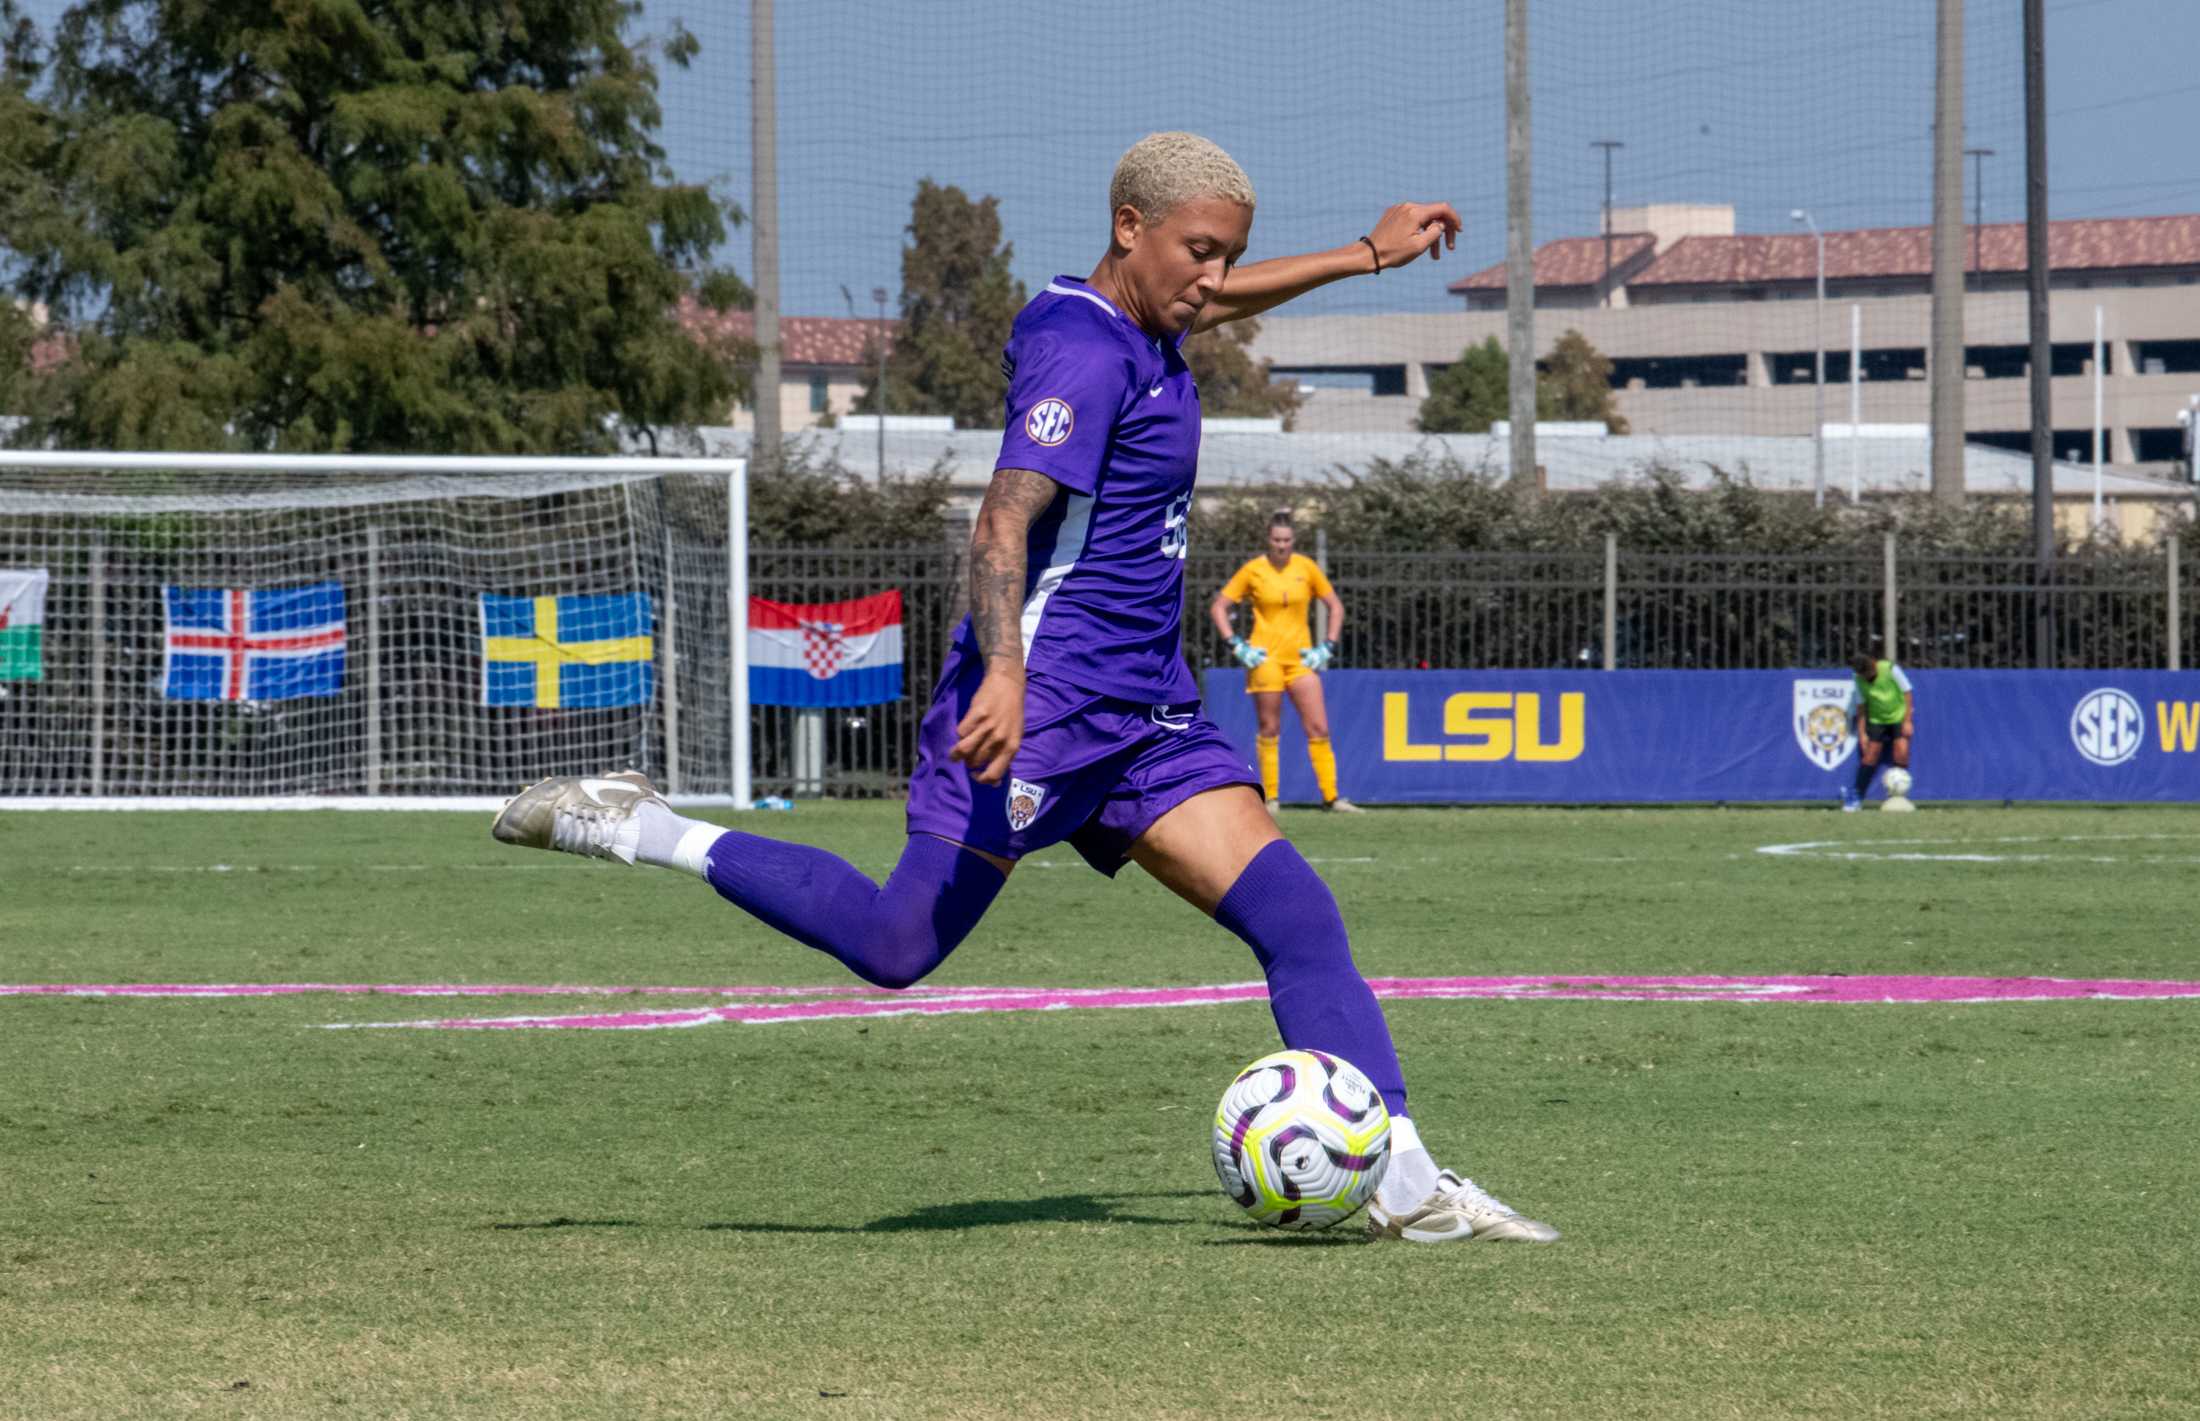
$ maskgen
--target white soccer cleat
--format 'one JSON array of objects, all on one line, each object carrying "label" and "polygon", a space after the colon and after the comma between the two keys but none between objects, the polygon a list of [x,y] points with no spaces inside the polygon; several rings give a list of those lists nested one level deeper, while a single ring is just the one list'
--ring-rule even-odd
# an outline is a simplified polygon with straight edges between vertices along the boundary
[{"label": "white soccer cleat", "polygon": [[1558,1241],[1560,1232],[1548,1224],[1529,1219],[1467,1179],[1447,1170],[1440,1172],[1436,1188],[1414,1209],[1396,1215],[1382,1207],[1379,1197],[1369,1200],[1367,1230],[1370,1240],[1395,1239],[1418,1243],[1444,1243],[1473,1241],[1547,1243]]},{"label": "white soccer cleat", "polygon": [[596,777],[550,777],[523,790],[505,805],[492,824],[492,834],[500,842],[634,864],[640,840],[636,811],[645,802],[666,803],[646,777],[635,771],[619,771]]},{"label": "white soccer cleat", "polygon": [[1362,808],[1341,795],[1325,803],[1325,808],[1329,811],[1335,813],[1361,813],[1366,812]]}]

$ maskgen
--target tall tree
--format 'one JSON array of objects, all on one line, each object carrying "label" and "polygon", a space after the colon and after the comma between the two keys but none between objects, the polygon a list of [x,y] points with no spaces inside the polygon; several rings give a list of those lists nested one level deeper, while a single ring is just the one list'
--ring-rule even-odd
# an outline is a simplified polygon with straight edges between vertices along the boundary
[{"label": "tall tree", "polygon": [[[1002,423],[1005,388],[999,364],[1016,315],[1026,301],[1026,288],[1011,274],[1012,245],[1002,241],[997,198],[972,200],[958,187],[922,179],[918,185],[902,257],[901,324],[888,358],[887,395],[890,412],[951,415],[959,428],[993,428]],[[856,406],[865,412],[878,408],[875,377]]]},{"label": "tall tree", "polygon": [[20,24],[0,33],[0,240],[19,260],[7,277],[19,295],[46,301],[74,341],[74,357],[49,376],[62,395],[28,435],[103,446],[309,450],[536,451],[602,450],[628,433],[719,416],[737,389],[729,352],[701,346],[673,321],[675,301],[690,290],[720,309],[746,299],[739,280],[706,264],[739,209],[673,177],[652,135],[660,125],[656,61],[687,65],[699,46],[678,28],[655,45],[628,37],[642,7],[631,0],[450,0],[434,5],[371,5],[359,0],[84,0],[62,14],[48,51]]},{"label": "tall tree", "polygon": [[1295,385],[1272,381],[1272,361],[1254,359],[1247,348],[1260,331],[1258,319],[1246,319],[1221,326],[1188,338],[1181,347],[1199,392],[1202,414],[1207,417],[1281,418],[1287,430],[1302,399]]},{"label": "tall tree", "polygon": [[1538,418],[1566,421],[1602,421],[1611,434],[1627,434],[1630,428],[1626,419],[1618,413],[1611,383],[1612,361],[1596,349],[1577,329],[1567,329],[1538,368]]},{"label": "tall tree", "polygon": [[[1421,405],[1416,427],[1427,433],[1482,433],[1509,414],[1509,354],[1494,336],[1464,351],[1460,360],[1430,378],[1430,393]],[[1603,421],[1610,433],[1627,434],[1628,422],[1618,413],[1610,381],[1612,365],[1578,330],[1567,330],[1537,370],[1537,417],[1544,420]]]},{"label": "tall tree", "polygon": [[1459,360],[1430,377],[1430,392],[1420,406],[1416,427],[1427,433],[1486,433],[1494,421],[1507,416],[1509,405],[1509,360],[1494,335],[1480,344],[1467,347]]}]

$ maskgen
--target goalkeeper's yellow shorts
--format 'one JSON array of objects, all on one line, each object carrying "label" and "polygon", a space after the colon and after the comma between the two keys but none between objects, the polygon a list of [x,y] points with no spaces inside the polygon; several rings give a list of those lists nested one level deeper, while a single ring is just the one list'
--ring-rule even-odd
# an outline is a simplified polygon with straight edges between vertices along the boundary
[{"label": "goalkeeper's yellow shorts", "polygon": [[1272,652],[1260,666],[1247,670],[1247,693],[1280,693],[1292,682],[1302,677],[1315,674],[1301,663],[1302,648],[1291,648]]}]

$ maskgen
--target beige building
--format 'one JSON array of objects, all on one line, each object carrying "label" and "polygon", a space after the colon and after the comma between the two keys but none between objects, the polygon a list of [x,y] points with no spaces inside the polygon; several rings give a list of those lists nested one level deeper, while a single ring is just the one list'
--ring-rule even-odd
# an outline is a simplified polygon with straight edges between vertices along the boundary
[{"label": "beige building", "polygon": [[[817,427],[852,411],[863,392],[875,377],[882,347],[889,356],[899,321],[860,318],[781,316],[782,364],[779,397],[782,429],[789,432]],[[750,312],[715,313],[684,300],[678,318],[688,330],[753,340],[754,318]],[[745,405],[731,411],[731,427],[752,428],[755,412]]]},{"label": "beige building", "polygon": [[[1535,253],[1537,342],[1545,351],[1567,329],[1577,329],[1612,362],[1617,405],[1636,435],[1808,436],[1814,424],[1813,352],[1825,350],[1824,420],[1849,422],[1852,325],[1861,354],[1855,393],[1864,425],[1924,425],[1929,417],[1930,228],[1825,232],[1825,302],[1815,300],[1818,247],[1808,231],[1735,235],[1731,207],[1675,204],[1613,210],[1613,233],[1545,242]],[[2050,223],[2052,419],[2058,459],[2091,461],[2096,313],[2104,336],[2101,408],[2106,463],[2168,471],[2182,454],[2181,414],[2200,396],[2200,215]],[[1409,432],[1431,376],[1487,337],[1505,340],[1505,270],[1499,264],[1452,284],[1463,305],[1456,313],[1264,318],[1253,352],[1310,389],[1294,427],[1308,432]],[[1971,442],[2013,449],[2029,448],[2024,229],[2020,223],[1967,228],[1966,424]]]}]

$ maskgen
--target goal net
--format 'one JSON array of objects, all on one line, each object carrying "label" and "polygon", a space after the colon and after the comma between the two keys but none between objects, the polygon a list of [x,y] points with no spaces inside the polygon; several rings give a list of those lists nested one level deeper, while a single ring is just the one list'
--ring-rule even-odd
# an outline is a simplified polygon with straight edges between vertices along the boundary
[{"label": "goal net", "polygon": [[499,798],[539,776],[637,766],[675,795],[746,798],[745,657],[736,657],[733,592],[746,558],[728,560],[729,522],[742,510],[739,461],[694,459],[237,458],[119,454],[7,456],[0,464],[0,798],[401,804]]}]

